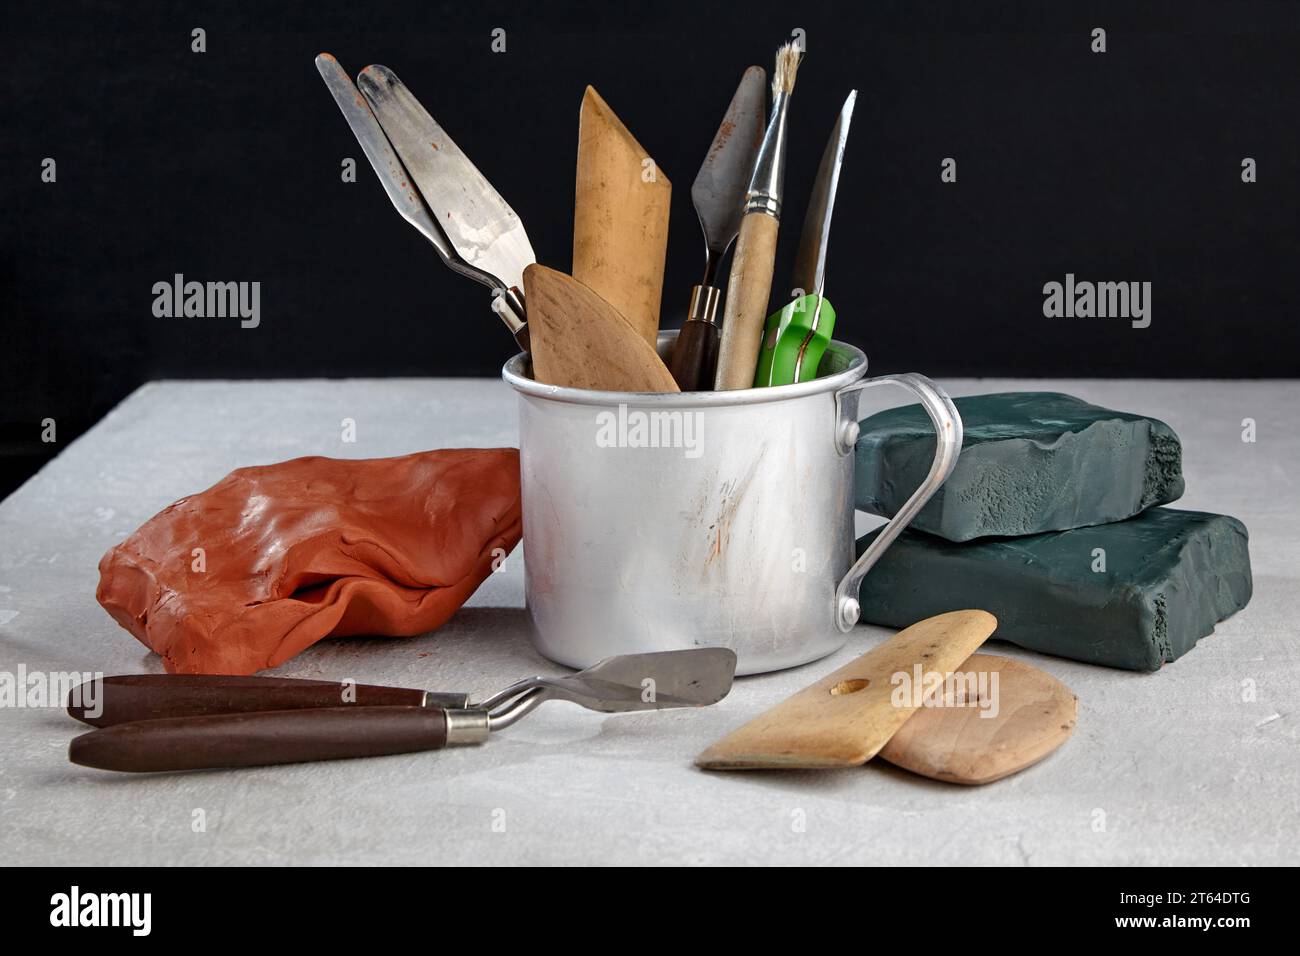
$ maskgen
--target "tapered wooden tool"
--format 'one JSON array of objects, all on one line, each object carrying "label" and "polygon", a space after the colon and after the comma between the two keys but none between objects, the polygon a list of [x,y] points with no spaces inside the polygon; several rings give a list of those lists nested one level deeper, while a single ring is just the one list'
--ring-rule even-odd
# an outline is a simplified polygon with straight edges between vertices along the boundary
[{"label": "tapered wooden tool", "polygon": [[696,764],[704,769],[821,768],[856,766],[869,761],[921,706],[924,687],[918,687],[919,698],[909,693],[895,700],[896,674],[913,681],[916,667],[945,676],[962,665],[996,628],[996,618],[983,610],[967,610],[946,613],[918,622],[715,743],[697,758]]},{"label": "tapered wooden tool", "polygon": [[547,384],[575,388],[637,392],[675,392],[680,391],[662,360],[613,306],[575,278],[539,265],[531,265],[524,271],[525,295],[528,306],[534,380]]},{"label": "tapered wooden tool", "polygon": [[612,305],[653,350],[657,340],[670,209],[671,183],[593,87],[588,87],[581,106],[577,166],[573,255],[573,275]]}]

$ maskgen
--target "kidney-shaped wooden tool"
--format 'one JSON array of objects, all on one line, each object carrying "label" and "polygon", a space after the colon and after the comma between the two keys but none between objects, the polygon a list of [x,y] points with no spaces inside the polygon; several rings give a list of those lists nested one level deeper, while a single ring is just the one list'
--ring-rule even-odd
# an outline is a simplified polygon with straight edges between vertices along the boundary
[{"label": "kidney-shaped wooden tool", "polygon": [[525,295],[528,309],[534,379],[545,384],[576,388],[636,392],[676,392],[680,390],[663,361],[613,306],[572,276],[538,265],[531,265],[524,271]]},{"label": "kidney-shaped wooden tool", "polygon": [[1015,659],[976,653],[961,665],[963,706],[925,707],[910,718],[880,751],[879,758],[915,773],[951,783],[978,785],[1002,779],[1044,759],[1071,736],[1077,719],[1077,698],[1067,686],[1047,672]]},{"label": "kidney-shaped wooden tool", "polygon": [[733,732],[704,751],[695,761],[700,768],[716,770],[773,768],[829,768],[861,765],[873,757],[920,707],[925,688],[921,686],[917,698],[908,693],[905,700],[895,700],[895,692],[906,685],[893,679],[904,674],[911,681],[919,664],[923,674],[936,672],[944,676],[959,668],[996,628],[996,617],[983,610],[966,610],[947,613],[920,621]]}]

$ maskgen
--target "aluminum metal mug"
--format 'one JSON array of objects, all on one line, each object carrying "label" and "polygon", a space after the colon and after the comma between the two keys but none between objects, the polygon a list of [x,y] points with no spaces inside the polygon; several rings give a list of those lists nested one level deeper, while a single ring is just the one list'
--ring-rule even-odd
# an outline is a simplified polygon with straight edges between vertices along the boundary
[{"label": "aluminum metal mug", "polygon": [[[866,379],[867,357],[851,344],[832,342],[813,382],[733,391],[653,394],[583,390],[539,384],[530,377],[527,355],[519,354],[505,364],[502,375],[519,395],[525,588],[538,651],[554,661],[580,669],[615,654],[712,646],[730,647],[738,655],[738,674],[759,673],[807,663],[840,649],[859,616],[858,591],[862,578],[953,470],[963,441],[961,419],[947,394],[922,374],[908,373]],[[889,383],[915,392],[937,430],[936,452],[928,477],[862,555],[854,562],[854,456],[859,398],[864,389]],[[666,356],[677,332],[663,332],[657,345]]]}]

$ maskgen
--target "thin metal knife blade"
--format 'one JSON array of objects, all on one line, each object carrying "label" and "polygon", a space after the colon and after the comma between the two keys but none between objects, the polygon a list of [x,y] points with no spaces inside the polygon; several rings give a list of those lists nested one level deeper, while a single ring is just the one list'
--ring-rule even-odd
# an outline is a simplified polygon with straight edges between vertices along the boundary
[{"label": "thin metal knife blade", "polygon": [[737,660],[734,650],[718,647],[697,647],[672,651],[623,655],[604,659],[578,673],[557,677],[534,676],[523,680],[472,706],[492,713],[491,729],[500,729],[510,725],[546,700],[566,700],[595,711],[611,713],[707,706],[724,698],[732,688]]},{"label": "thin metal knife blade", "polygon": [[704,233],[707,247],[712,256],[720,257],[735,239],[741,222],[744,196],[766,125],[766,74],[762,67],[752,66],[745,71],[692,186],[691,196]]},{"label": "thin metal knife blade", "polygon": [[[330,53],[321,53],[315,60],[318,70],[391,201],[400,214],[434,246],[443,262],[452,270],[499,292],[506,289],[501,280],[462,261],[419,193],[414,180],[396,153],[367,101],[338,61]],[[492,307],[503,320],[523,350],[528,352],[529,342],[521,299],[498,293],[493,299]]]},{"label": "thin metal knife blade", "polygon": [[824,292],[826,259],[831,221],[838,183],[857,91],[853,89],[846,99],[831,133],[820,162],[802,229],[793,276],[794,288],[802,290],[803,294],[814,294],[821,296]]},{"label": "thin metal knife blade", "polygon": [[493,277],[462,262],[421,198],[410,175],[396,154],[367,102],[336,58],[328,53],[321,53],[315,60],[318,70],[396,210],[433,245],[445,264],[453,270],[491,288],[498,284]]},{"label": "thin metal knife blade", "polygon": [[496,278],[502,288],[523,290],[523,270],[536,259],[519,217],[393,72],[380,65],[369,65],[359,73],[357,84],[455,253],[468,265]]},{"label": "thin metal knife blade", "polygon": [[608,712],[620,712],[710,705],[724,698],[732,687],[737,657],[731,649],[717,647],[700,647],[675,651],[623,655],[605,659],[579,673],[552,680],[550,684],[558,690],[557,696],[566,696],[591,709]]},{"label": "thin metal knife blade", "polygon": [[400,214],[433,244],[445,262],[455,256],[450,244],[433,219],[367,103],[337,59],[328,53],[322,53],[314,59],[319,72],[391,201]]}]

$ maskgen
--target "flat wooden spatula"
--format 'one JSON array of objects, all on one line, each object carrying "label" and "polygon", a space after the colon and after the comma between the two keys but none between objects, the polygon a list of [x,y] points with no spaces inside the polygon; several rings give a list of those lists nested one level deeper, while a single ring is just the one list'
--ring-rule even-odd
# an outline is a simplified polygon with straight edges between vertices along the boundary
[{"label": "flat wooden spatula", "polygon": [[849,664],[811,685],[709,747],[696,760],[697,766],[712,770],[780,768],[829,768],[861,765],[874,757],[920,707],[920,701],[909,694],[905,702],[896,701],[894,675],[903,673],[912,679],[918,664],[923,671],[946,675],[960,667],[996,628],[996,617],[982,610],[963,610],[939,615],[916,623]]},{"label": "flat wooden spatula", "polygon": [[524,271],[525,295],[528,307],[533,375],[538,382],[565,387],[632,392],[676,392],[680,390],[662,359],[613,306],[572,276],[538,265],[531,265]]},{"label": "flat wooden spatula", "polygon": [[573,275],[614,306],[653,350],[657,342],[671,196],[671,183],[595,89],[588,86],[581,105],[577,162],[573,254]]}]

